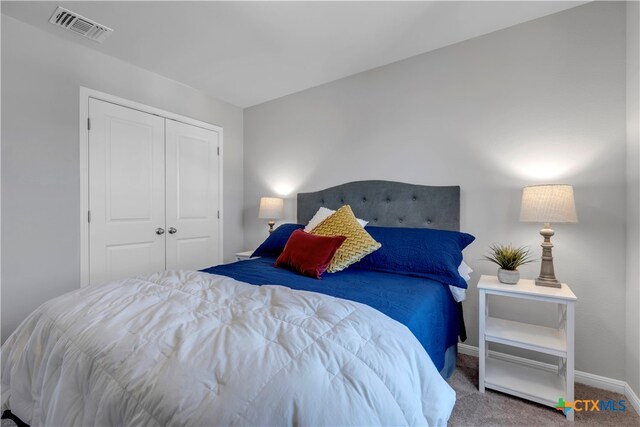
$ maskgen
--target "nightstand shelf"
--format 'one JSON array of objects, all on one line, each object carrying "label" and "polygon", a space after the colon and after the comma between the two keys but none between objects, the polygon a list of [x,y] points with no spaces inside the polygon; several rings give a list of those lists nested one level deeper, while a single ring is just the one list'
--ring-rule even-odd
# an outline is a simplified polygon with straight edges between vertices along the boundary
[{"label": "nightstand shelf", "polygon": [[[489,388],[553,407],[557,404],[559,398],[564,398],[568,403],[574,400],[574,356],[575,306],[577,298],[565,283],[559,288],[538,287],[533,280],[521,280],[515,285],[501,284],[496,277],[483,275],[478,283],[479,297],[479,389],[482,393]],[[500,296],[556,304],[558,308],[557,327],[542,326],[489,316],[489,296]],[[526,365],[514,362],[516,358],[489,356],[489,343],[496,343],[529,350],[558,357],[558,368],[552,372],[544,369],[537,369],[534,364]],[[567,420],[574,420],[574,410],[566,413]]]},{"label": "nightstand shelf", "polygon": [[566,357],[566,339],[562,330],[553,328],[529,324],[491,317],[486,318],[485,333],[485,337],[486,341],[498,343],[540,352],[562,357]]},{"label": "nightstand shelf", "polygon": [[541,371],[541,370],[508,361],[500,360],[488,357],[486,361],[485,380],[485,387],[509,394],[545,405],[551,406],[555,406],[559,397],[564,396],[566,392],[564,381],[559,375],[554,372]]}]

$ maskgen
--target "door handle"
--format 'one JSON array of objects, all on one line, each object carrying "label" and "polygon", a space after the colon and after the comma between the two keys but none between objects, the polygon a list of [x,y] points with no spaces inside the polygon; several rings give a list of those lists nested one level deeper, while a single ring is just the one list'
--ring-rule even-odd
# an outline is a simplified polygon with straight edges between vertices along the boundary
[{"label": "door handle", "polygon": [[177,229],[173,227],[170,227],[168,231],[170,235],[171,234],[175,234],[177,231]]},{"label": "door handle", "polygon": [[161,235],[164,234],[165,230],[162,228],[157,228],[155,231],[155,232],[157,235]]}]

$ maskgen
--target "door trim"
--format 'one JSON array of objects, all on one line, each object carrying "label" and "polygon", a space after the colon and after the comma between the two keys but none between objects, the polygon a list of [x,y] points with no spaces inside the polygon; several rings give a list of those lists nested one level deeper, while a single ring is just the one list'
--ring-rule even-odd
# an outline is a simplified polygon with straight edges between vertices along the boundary
[{"label": "door trim", "polygon": [[223,127],[211,124],[129,100],[88,88],[80,86],[79,105],[79,144],[80,178],[80,287],[88,286],[89,280],[89,224],[88,220],[89,196],[89,172],[88,168],[89,162],[88,154],[89,132],[88,128],[89,110],[89,102],[91,98],[133,109],[190,125],[218,132],[219,138],[218,175],[220,217],[218,223],[219,247],[220,263],[224,257],[223,248],[223,193]]}]

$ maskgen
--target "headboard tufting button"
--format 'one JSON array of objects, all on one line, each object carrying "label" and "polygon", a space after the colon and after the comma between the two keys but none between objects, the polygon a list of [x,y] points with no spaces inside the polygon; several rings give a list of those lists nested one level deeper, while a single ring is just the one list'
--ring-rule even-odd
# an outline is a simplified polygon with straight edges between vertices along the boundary
[{"label": "headboard tufting button", "polygon": [[375,218],[374,217],[373,222],[377,222],[376,223],[379,221],[377,220],[379,219]]},{"label": "headboard tufting button", "polygon": [[417,199],[416,195],[415,197],[414,195],[412,198],[413,201],[416,201]]},{"label": "headboard tufting button", "polygon": [[431,219],[427,219],[426,222],[427,224],[431,224],[432,222],[432,220]]},{"label": "headboard tufting button", "polygon": [[403,223],[403,218],[400,218],[398,219],[399,223]]},{"label": "headboard tufting button", "polygon": [[344,199],[340,199],[340,203],[343,204],[344,204]]},{"label": "headboard tufting button", "polygon": [[366,202],[367,201],[366,197],[363,197],[362,200],[362,202]]},{"label": "headboard tufting button", "polygon": [[323,199],[321,199],[321,204],[324,205],[325,204],[325,200]]},{"label": "headboard tufting button", "polygon": [[388,196],[386,199],[387,204],[388,202],[389,204],[391,200]]}]

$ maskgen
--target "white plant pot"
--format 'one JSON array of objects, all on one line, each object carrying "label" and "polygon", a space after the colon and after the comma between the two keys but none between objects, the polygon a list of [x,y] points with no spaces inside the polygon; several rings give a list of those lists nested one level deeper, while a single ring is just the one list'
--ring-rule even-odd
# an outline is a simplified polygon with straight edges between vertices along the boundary
[{"label": "white plant pot", "polygon": [[506,284],[515,284],[519,281],[520,277],[520,275],[519,271],[515,270],[505,270],[500,268],[497,275],[500,282]]}]

